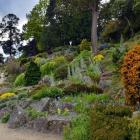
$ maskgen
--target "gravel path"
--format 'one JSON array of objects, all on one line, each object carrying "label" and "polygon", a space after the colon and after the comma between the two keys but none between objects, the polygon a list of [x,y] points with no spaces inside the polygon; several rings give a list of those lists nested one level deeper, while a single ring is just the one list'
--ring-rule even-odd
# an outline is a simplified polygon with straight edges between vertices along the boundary
[{"label": "gravel path", "polygon": [[15,130],[7,128],[8,127],[4,124],[0,124],[0,140],[62,140],[62,137],[58,135],[50,134],[44,134],[36,132],[29,130],[19,129],[15,129]]}]

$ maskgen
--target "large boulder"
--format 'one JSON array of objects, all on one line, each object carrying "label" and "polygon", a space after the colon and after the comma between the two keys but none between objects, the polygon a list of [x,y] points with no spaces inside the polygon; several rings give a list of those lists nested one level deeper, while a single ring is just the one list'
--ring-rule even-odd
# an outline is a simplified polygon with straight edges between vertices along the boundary
[{"label": "large boulder", "polygon": [[52,114],[56,114],[57,113],[57,109],[60,108],[61,104],[60,102],[56,100],[52,100],[49,105],[48,112],[48,113],[52,115]]},{"label": "large boulder", "polygon": [[24,99],[20,100],[18,105],[22,108],[25,109],[31,105],[32,101],[32,99]]},{"label": "large boulder", "polygon": [[50,98],[43,98],[39,101],[34,101],[34,102],[30,104],[30,107],[34,109],[39,112],[48,111],[49,109],[49,107],[51,100]]},{"label": "large boulder", "polygon": [[47,130],[48,125],[48,121],[47,118],[46,118],[40,117],[42,118],[37,118],[34,120],[28,121],[28,124],[27,122],[26,127],[29,129],[33,129],[39,132],[41,132],[46,133],[48,129]]},{"label": "large boulder", "polygon": [[63,130],[64,126],[68,125],[72,119],[73,117],[72,115],[68,116],[51,115],[50,115],[46,118],[38,118],[27,123],[26,126],[27,128],[36,130],[37,131],[46,133],[50,132],[53,133],[57,133],[59,134],[63,132]]},{"label": "large boulder", "polygon": [[55,115],[53,116],[48,116],[47,121],[48,119],[48,123],[47,126],[48,124],[47,131],[49,132],[58,133],[59,134],[63,132],[64,127],[70,123],[73,117],[74,116],[61,116]]},{"label": "large boulder", "polygon": [[8,127],[10,128],[14,128],[12,129],[18,128],[25,125],[27,122],[27,115],[25,111],[20,107],[18,107],[11,113],[10,118],[8,122]]}]

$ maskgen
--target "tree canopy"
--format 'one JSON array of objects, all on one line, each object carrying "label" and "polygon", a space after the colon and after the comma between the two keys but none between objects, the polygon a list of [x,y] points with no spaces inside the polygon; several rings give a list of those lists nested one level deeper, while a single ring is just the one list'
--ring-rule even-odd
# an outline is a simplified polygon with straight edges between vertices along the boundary
[{"label": "tree canopy", "polygon": [[16,48],[18,47],[20,40],[20,33],[18,28],[17,27],[19,20],[19,19],[16,15],[12,14],[9,14],[7,15],[2,18],[2,22],[0,24],[0,37],[2,38],[0,42],[0,44],[2,47],[5,54],[9,54],[11,56],[16,54],[17,50]]}]

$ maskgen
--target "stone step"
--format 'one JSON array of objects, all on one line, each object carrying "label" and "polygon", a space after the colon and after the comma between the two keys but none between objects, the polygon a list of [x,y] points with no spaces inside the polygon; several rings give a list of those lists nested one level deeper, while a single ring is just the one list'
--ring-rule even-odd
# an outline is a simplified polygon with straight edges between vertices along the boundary
[{"label": "stone step", "polygon": [[39,118],[34,120],[27,123],[26,124],[25,126],[30,129],[37,130],[35,131],[46,133],[48,133],[52,132],[50,133],[61,134],[63,131],[64,127],[68,125],[71,122],[72,118],[76,116],[76,115],[63,116],[55,115],[50,115],[46,118]]}]

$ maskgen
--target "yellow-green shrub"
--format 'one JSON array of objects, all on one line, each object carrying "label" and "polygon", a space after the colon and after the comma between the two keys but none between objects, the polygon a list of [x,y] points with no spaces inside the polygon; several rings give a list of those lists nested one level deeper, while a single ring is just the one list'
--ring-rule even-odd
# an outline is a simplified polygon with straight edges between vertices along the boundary
[{"label": "yellow-green shrub", "polygon": [[66,63],[66,60],[64,56],[57,56],[53,59],[56,64],[56,65],[60,65],[61,64]]},{"label": "yellow-green shrub", "polygon": [[91,41],[90,43],[87,39],[83,39],[81,42],[80,46],[79,44],[80,50],[80,51],[89,50],[90,52],[91,48]]},{"label": "yellow-green shrub", "polygon": [[14,83],[15,86],[23,86],[25,83],[25,74],[23,73],[19,75],[18,75]]},{"label": "yellow-green shrub", "polygon": [[46,60],[46,59],[40,57],[36,57],[34,61],[38,66],[40,66],[44,64],[45,64]]},{"label": "yellow-green shrub", "polygon": [[40,99],[45,97],[49,97],[54,98],[52,97],[62,96],[63,94],[63,90],[61,88],[53,87],[49,87],[45,86],[43,87],[35,93],[32,97],[34,100],[40,100]]},{"label": "yellow-green shrub", "polygon": [[64,132],[64,140],[91,140],[89,139],[90,137],[89,131],[90,127],[90,123],[89,118],[87,115],[80,115],[77,117],[73,120],[72,120],[71,124],[65,127]]},{"label": "yellow-green shrub", "polygon": [[97,54],[99,55],[95,55],[93,58],[94,63],[95,62],[99,62],[103,60],[104,58],[105,57],[101,54]]},{"label": "yellow-green shrub", "polygon": [[2,100],[12,97],[16,95],[15,93],[5,93],[0,96],[0,100]]},{"label": "yellow-green shrub", "polygon": [[43,76],[51,74],[54,70],[56,65],[55,62],[51,61],[49,62],[48,62],[41,66],[40,70],[42,75]]},{"label": "yellow-green shrub", "polygon": [[64,56],[58,56],[56,57],[51,60],[47,62],[43,65],[42,65],[40,69],[43,76],[45,75],[49,75],[55,72],[53,71],[55,70],[59,67],[67,63],[67,62]]}]

